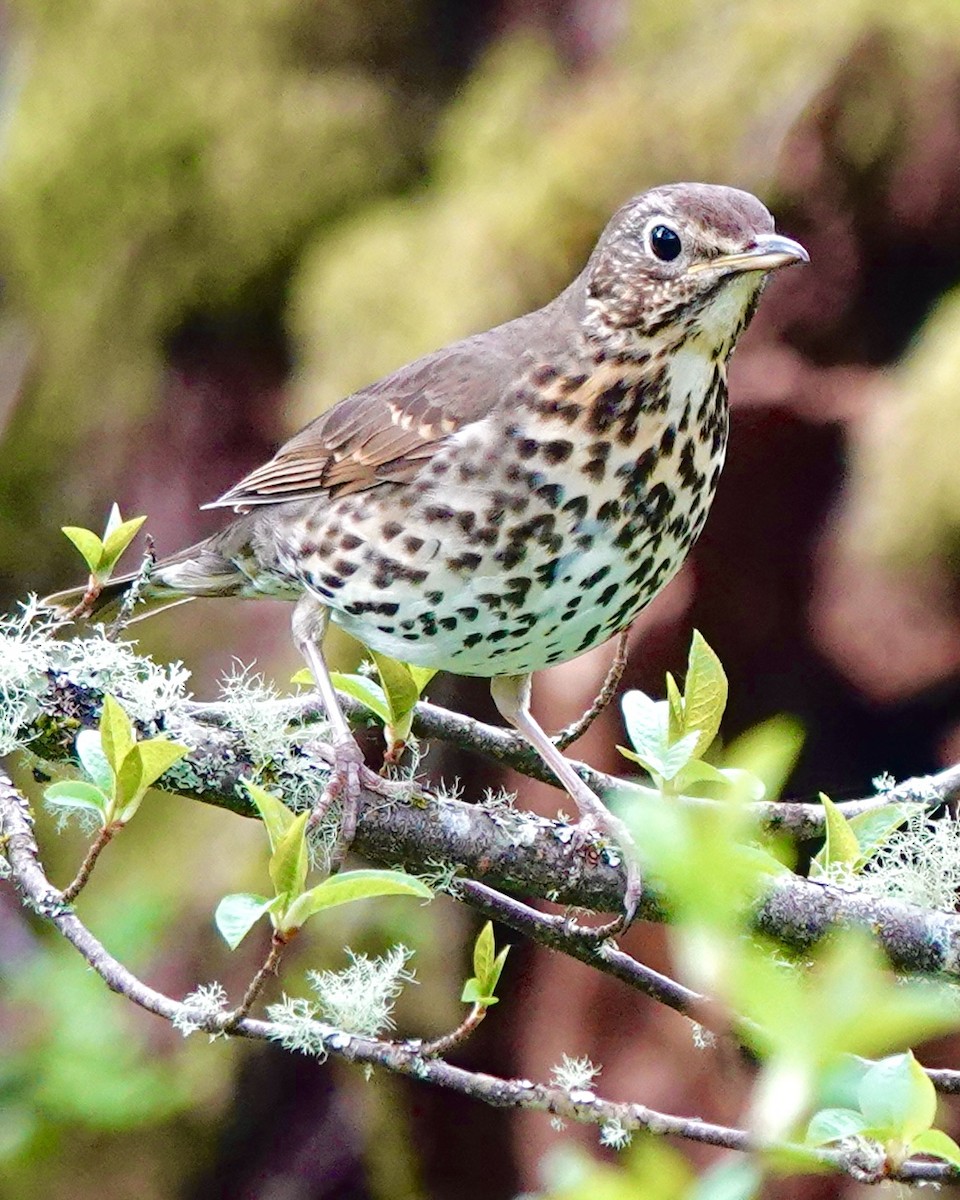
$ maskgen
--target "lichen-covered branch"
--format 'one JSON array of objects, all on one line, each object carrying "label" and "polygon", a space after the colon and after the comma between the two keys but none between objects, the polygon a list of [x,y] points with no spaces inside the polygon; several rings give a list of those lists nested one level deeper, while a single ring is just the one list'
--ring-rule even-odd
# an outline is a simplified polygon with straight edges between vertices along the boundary
[{"label": "lichen-covered branch", "polygon": [[[602,912],[618,912],[625,883],[617,854],[578,854],[570,839],[570,826],[505,806],[477,806],[411,786],[409,801],[366,792],[354,844],[360,854],[379,865],[402,865],[413,872],[434,870],[438,862],[457,865],[459,875],[498,890]],[[239,780],[250,776],[304,802],[321,792],[326,772],[324,742],[315,700],[309,698],[263,701],[260,719],[283,730],[292,723],[298,734],[284,742],[284,755],[264,756],[263,745],[253,746],[228,706],[182,703],[145,725],[150,734],[168,729],[194,750],[157,785],[247,815],[255,815]],[[806,949],[840,926],[855,925],[874,932],[896,968],[960,976],[960,917],[787,875],[776,880],[756,915],[757,928],[790,946]],[[62,674],[51,678],[27,733],[31,749],[45,760],[69,760],[75,731],[81,724],[94,725],[99,715],[99,697]],[[421,734],[444,737],[516,766],[511,734],[425,703],[417,708]],[[872,798],[847,803],[842,810],[854,814],[896,799],[912,799],[931,806],[960,794],[960,765],[924,779],[909,781]],[[770,827],[813,832],[822,827],[814,817],[815,804],[754,805],[758,820]],[[663,920],[666,916],[658,895],[647,887],[638,914],[645,919]],[[585,777],[603,790],[620,782],[585,769]],[[546,943],[553,934],[544,928],[531,935]]]},{"label": "lichen-covered branch", "polygon": [[[211,1034],[300,1043],[309,1035],[311,1053],[383,1068],[469,1097],[495,1107],[512,1107],[544,1112],[568,1120],[614,1130],[618,1138],[642,1130],[746,1152],[759,1149],[748,1131],[657,1111],[640,1104],[608,1101],[587,1088],[576,1089],[498,1077],[453,1066],[441,1058],[424,1055],[424,1044],[418,1040],[387,1041],[353,1034],[313,1021],[303,1023],[311,1028],[290,1029],[281,1022],[257,1020],[231,1012],[202,1011],[147,986],[113,956],[85,926],[46,877],[39,862],[29,806],[4,773],[0,771],[0,836],[13,880],[26,906],[53,924],[112,990],[184,1030],[203,1030]],[[894,1178],[906,1182],[945,1182],[954,1180],[958,1173],[946,1163],[907,1162],[892,1172],[884,1165],[867,1167],[855,1150],[812,1150],[793,1146],[810,1160],[868,1182]]]}]

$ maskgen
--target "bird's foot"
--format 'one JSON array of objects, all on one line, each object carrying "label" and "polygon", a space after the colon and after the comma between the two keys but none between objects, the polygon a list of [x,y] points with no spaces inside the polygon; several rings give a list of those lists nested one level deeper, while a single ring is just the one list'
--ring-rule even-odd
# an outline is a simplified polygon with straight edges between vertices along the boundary
[{"label": "bird's foot", "polygon": [[351,736],[340,741],[322,747],[322,755],[330,766],[326,785],[311,813],[308,824],[311,831],[319,827],[335,803],[340,805],[340,823],[336,844],[330,860],[332,872],[339,869],[354,840],[360,806],[364,793],[372,793],[390,800],[409,800],[414,786],[411,779],[386,778],[366,765],[363,753],[355,739]]},{"label": "bird's foot", "polygon": [[624,930],[633,920],[642,895],[642,877],[636,858],[634,842],[628,828],[620,819],[602,806],[599,812],[595,809],[585,816],[574,826],[570,845],[576,854],[585,853],[596,854],[596,839],[599,837],[613,843],[618,851],[623,865],[626,881],[621,913],[616,919],[603,925],[591,927],[576,925],[577,934],[599,942],[616,935]]},{"label": "bird's foot", "polygon": [[316,830],[324,820],[333,805],[340,803],[340,822],[338,836],[330,861],[331,873],[339,869],[354,839],[362,791],[366,782],[365,776],[372,774],[365,765],[363,753],[353,736],[333,744],[330,748],[330,767],[326,785],[311,813],[307,829]]}]

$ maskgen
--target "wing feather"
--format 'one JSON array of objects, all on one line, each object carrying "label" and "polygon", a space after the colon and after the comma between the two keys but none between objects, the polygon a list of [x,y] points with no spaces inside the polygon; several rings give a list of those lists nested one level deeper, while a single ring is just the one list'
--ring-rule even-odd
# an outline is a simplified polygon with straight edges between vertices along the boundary
[{"label": "wing feather", "polygon": [[340,401],[287,442],[273,458],[253,471],[206,508],[231,507],[241,512],[258,505],[348,494],[413,478],[451,435],[516,399],[518,382],[534,361],[550,361],[569,348],[575,332],[564,302],[566,293],[549,307],[553,320],[543,321],[549,310],[540,310],[432,353]]}]

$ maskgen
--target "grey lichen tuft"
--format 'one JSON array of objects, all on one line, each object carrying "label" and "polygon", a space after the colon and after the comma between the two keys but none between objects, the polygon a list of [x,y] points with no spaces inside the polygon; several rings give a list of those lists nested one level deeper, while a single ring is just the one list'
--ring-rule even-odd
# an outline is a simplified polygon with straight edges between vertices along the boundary
[{"label": "grey lichen tuft", "polygon": [[315,1020],[317,1006],[304,998],[284,996],[280,1002],[267,1006],[267,1015],[271,1025],[268,1036],[286,1049],[310,1055],[324,1061],[328,1054],[325,1040],[332,1032],[329,1027]]},{"label": "grey lichen tuft", "polygon": [[560,1062],[551,1068],[551,1083],[555,1086],[569,1092],[589,1089],[602,1071],[602,1067],[595,1066],[588,1057],[572,1058],[564,1052]]},{"label": "grey lichen tuft", "polygon": [[345,1032],[376,1038],[384,1031],[394,1028],[392,1013],[395,1001],[407,983],[414,982],[414,974],[405,968],[413,952],[398,944],[381,957],[373,959],[347,949],[352,965],[340,971],[307,971],[307,978],[317,998],[317,1007],[323,1019]]},{"label": "grey lichen tuft", "polygon": [[[217,1017],[226,1011],[228,1003],[227,992],[221,983],[215,981],[209,984],[203,984],[184,998],[182,1008],[172,1017],[172,1025],[185,1038],[205,1027],[211,1018]],[[210,1034],[210,1041],[226,1034],[214,1032]]]},{"label": "grey lichen tuft", "polygon": [[167,717],[180,703],[189,698],[187,689],[190,673],[180,662],[158,664],[148,657],[137,652],[134,644],[124,641],[110,641],[103,629],[97,628],[88,637],[50,642],[51,667],[65,675],[78,687],[92,689],[116,696],[131,719],[144,726],[151,727]]},{"label": "grey lichen tuft", "polygon": [[[252,773],[254,780],[281,794],[285,803],[296,811],[313,807],[323,791],[328,775],[328,764],[314,749],[315,745],[326,744],[329,729],[325,722],[316,722],[306,726],[291,724],[289,698],[282,697],[274,686],[250,667],[237,662],[233,671],[221,681],[222,709],[229,723],[240,734],[253,765]],[[336,814],[331,812],[329,822],[311,833],[311,847],[315,860],[322,861],[336,843],[337,829]]]},{"label": "grey lichen tuft", "polygon": [[42,711],[42,698],[48,690],[47,672],[50,667],[49,647],[54,623],[50,617],[41,617],[35,597],[30,599],[17,614],[0,618],[0,757],[27,745],[31,739],[30,727]]},{"label": "grey lichen tuft", "polygon": [[57,678],[68,680],[77,691],[108,692],[116,696],[133,720],[150,727],[185,698],[189,674],[180,662],[162,666],[136,653],[130,642],[110,641],[99,627],[83,638],[66,639],[55,636],[62,626],[52,613],[41,608],[33,597],[15,614],[0,619],[0,755],[29,746]]},{"label": "grey lichen tuft", "polygon": [[893,832],[855,882],[871,894],[897,898],[935,909],[955,911],[960,883],[960,822],[947,813],[935,820],[923,811],[913,813],[901,828]]},{"label": "grey lichen tuft", "polygon": [[616,1150],[620,1150],[626,1147],[631,1142],[633,1134],[620,1118],[614,1117],[609,1119],[601,1126],[599,1140],[601,1145]]}]

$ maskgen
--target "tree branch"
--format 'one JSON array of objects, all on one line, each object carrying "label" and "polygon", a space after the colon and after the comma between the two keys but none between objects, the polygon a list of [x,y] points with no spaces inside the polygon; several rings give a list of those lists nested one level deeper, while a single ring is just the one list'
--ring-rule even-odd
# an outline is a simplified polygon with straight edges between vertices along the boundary
[{"label": "tree branch", "polygon": [[[439,740],[498,762],[530,778],[556,785],[553,776],[529,745],[513,732],[422,701],[415,708],[413,731],[419,738]],[[914,802],[931,808],[960,799],[960,763],[934,775],[912,778],[874,795],[838,803],[837,808],[848,819],[895,802]],[[818,802],[790,801],[759,801],[745,806],[768,832],[782,832],[798,838],[815,838],[825,835],[824,807]],[[595,769],[572,758],[571,765],[590,787],[600,794],[623,791],[630,781]],[[324,720],[324,714],[314,696],[291,698],[288,711],[291,721],[307,724]],[[342,707],[352,724],[363,725],[374,723],[368,710],[352,698],[341,696]],[[222,721],[227,717],[221,705],[190,705],[197,719]],[[686,803],[708,805],[712,801],[686,796]]]},{"label": "tree branch", "polygon": [[[570,843],[570,825],[504,806],[479,806],[426,793],[412,784],[410,803],[365,791],[353,848],[374,863],[428,873],[437,863],[456,864],[459,874],[494,889],[602,912],[619,911],[625,883],[618,856],[611,863],[603,853],[579,854]],[[758,930],[788,945],[805,951],[836,928],[854,925],[875,934],[897,970],[936,972],[960,979],[960,917],[789,875],[777,878],[754,917]],[[263,763],[230,722],[227,706],[181,703],[167,721],[157,722],[151,734],[169,727],[194,750],[156,785],[249,816],[257,815],[239,781],[251,777],[286,794],[313,782],[315,796],[321,793],[326,773],[324,744],[317,738],[309,742],[309,728],[322,718],[313,696],[273,702],[274,717],[302,727],[293,763],[298,774],[290,777],[291,764]],[[97,723],[100,697],[58,675],[43,702],[44,711],[31,728],[31,749],[47,760],[70,761],[76,726]],[[501,762],[529,764],[527,752],[516,759],[514,735],[426,703],[418,706],[415,730],[487,753]],[[910,780],[881,794],[839,806],[848,816],[897,800],[912,800],[933,808],[960,795],[960,764],[930,777]],[[822,811],[817,804],[753,804],[758,819],[769,828],[810,834],[822,829]],[[664,920],[666,915],[654,889],[645,887],[638,915],[647,920]],[[602,788],[622,787],[622,782],[584,767],[584,778]],[[351,716],[370,717],[359,705],[344,703]],[[64,713],[74,729],[65,735]],[[710,805],[712,801],[687,799],[686,803]]]},{"label": "tree branch", "polygon": [[[611,1102],[586,1089],[569,1089],[464,1070],[435,1057],[424,1057],[423,1043],[415,1040],[389,1042],[349,1033],[309,1020],[314,1053],[381,1068],[465,1095],[495,1107],[522,1108],[551,1114],[564,1119],[629,1133],[642,1130],[746,1152],[761,1150],[746,1130],[660,1112],[640,1104]],[[113,991],[183,1029],[202,1029],[213,1035],[234,1035],[259,1040],[283,1041],[290,1033],[301,1039],[306,1031],[226,1012],[211,1013],[176,1000],[147,986],[110,954],[63,901],[62,896],[47,879],[40,864],[28,804],[5,773],[0,770],[0,840],[15,883],[26,906],[54,925]],[[894,1171],[874,1167],[870,1173],[852,1152],[789,1147],[816,1162],[869,1182],[893,1179],[909,1182],[946,1182],[956,1180],[958,1172],[945,1163],[907,1162]]]}]

